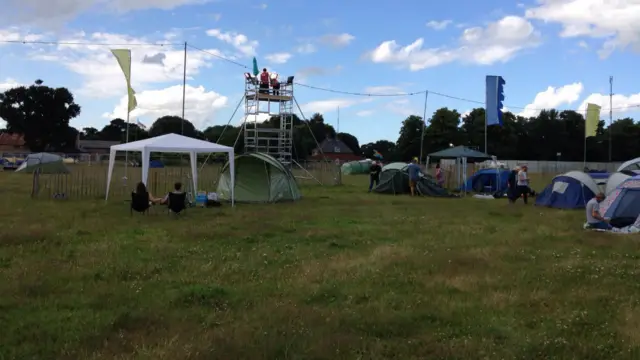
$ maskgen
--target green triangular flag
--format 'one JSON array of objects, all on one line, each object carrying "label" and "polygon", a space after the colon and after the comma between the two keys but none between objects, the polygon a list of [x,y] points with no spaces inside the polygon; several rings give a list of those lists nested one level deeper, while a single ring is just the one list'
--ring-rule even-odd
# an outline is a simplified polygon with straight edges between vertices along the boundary
[{"label": "green triangular flag", "polygon": [[253,75],[256,76],[260,73],[259,70],[257,62],[257,60],[254,56],[253,61]]}]

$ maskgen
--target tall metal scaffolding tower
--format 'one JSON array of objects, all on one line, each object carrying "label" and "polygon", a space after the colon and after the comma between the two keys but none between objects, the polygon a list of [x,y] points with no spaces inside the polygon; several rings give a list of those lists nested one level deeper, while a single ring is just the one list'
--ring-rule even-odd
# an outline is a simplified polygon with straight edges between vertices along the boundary
[{"label": "tall metal scaffolding tower", "polygon": [[[288,77],[286,82],[281,83],[279,91],[270,88],[260,89],[259,80],[251,76],[245,76],[245,91],[244,95],[245,103],[244,132],[244,146],[245,152],[258,152],[265,153],[274,157],[290,169],[293,162],[293,108],[294,104],[293,83],[293,76]],[[280,124],[271,124],[272,127],[259,126],[258,117],[266,114],[270,118],[276,117]]]}]

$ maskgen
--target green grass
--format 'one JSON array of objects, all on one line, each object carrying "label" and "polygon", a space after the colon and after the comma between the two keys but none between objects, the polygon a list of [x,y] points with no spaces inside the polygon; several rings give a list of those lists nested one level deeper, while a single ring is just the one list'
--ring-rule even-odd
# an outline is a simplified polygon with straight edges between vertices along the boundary
[{"label": "green grass", "polygon": [[172,218],[163,213],[130,216],[125,202],[29,200],[30,176],[0,173],[3,200],[0,204],[0,359],[516,359],[556,358],[605,359],[639,358],[640,324],[639,246],[635,237],[582,231],[583,213],[510,205],[501,200],[412,198],[366,194],[366,177],[344,177],[344,186],[303,186],[304,199],[298,203],[267,205],[240,205],[236,208],[189,209],[183,218]]}]

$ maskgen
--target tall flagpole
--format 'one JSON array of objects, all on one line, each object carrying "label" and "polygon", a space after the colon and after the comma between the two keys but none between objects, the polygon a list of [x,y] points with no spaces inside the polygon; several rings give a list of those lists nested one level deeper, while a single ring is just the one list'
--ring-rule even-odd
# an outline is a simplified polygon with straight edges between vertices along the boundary
[{"label": "tall flagpole", "polygon": [[612,104],[613,90],[613,76],[610,76],[610,94],[609,98],[610,102],[609,113],[609,126],[608,137],[609,137],[608,141],[609,145],[608,154],[608,160],[610,164],[612,161],[612,134],[611,130],[612,124],[612,112],[613,108]]},{"label": "tall flagpole", "polygon": [[185,42],[184,45],[184,55],[183,70],[182,103],[182,114],[181,131],[181,135],[184,135],[185,110],[186,96],[186,83],[187,61],[187,42]]},{"label": "tall flagpole", "polygon": [[424,110],[423,111],[422,126],[420,134],[420,146],[419,163],[422,164],[423,151],[424,135],[425,130],[426,126],[426,115],[427,107],[428,95],[428,91],[426,91],[425,94]]},{"label": "tall flagpole", "polygon": [[340,108],[338,105],[337,110],[337,129],[336,133],[339,133],[340,119]]},{"label": "tall flagpole", "polygon": [[[126,128],[125,143],[128,143],[129,139],[129,134],[130,110],[130,106],[129,101],[130,103],[129,89],[131,85],[130,86],[131,68],[131,51],[129,50],[128,72],[129,76],[129,81],[127,89],[127,109]],[[124,179],[127,179],[128,161],[128,151],[125,151],[125,174]]]}]

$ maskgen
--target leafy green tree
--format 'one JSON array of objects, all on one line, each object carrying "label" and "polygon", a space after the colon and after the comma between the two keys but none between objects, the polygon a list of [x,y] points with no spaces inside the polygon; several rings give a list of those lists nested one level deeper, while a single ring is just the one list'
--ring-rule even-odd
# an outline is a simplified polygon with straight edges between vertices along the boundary
[{"label": "leafy green tree", "polygon": [[149,136],[154,137],[171,133],[180,134],[189,137],[197,138],[202,137],[201,133],[196,130],[194,125],[189,121],[177,116],[164,116],[157,119],[152,125],[149,130]]},{"label": "leafy green tree", "polygon": [[6,121],[6,128],[8,132],[22,134],[26,145],[34,152],[67,148],[71,134],[69,122],[79,115],[82,108],[76,103],[72,94],[69,90],[63,87],[55,88],[44,86],[42,80],[36,80],[34,84],[27,87],[23,86],[10,89],[0,94],[0,117]]}]

